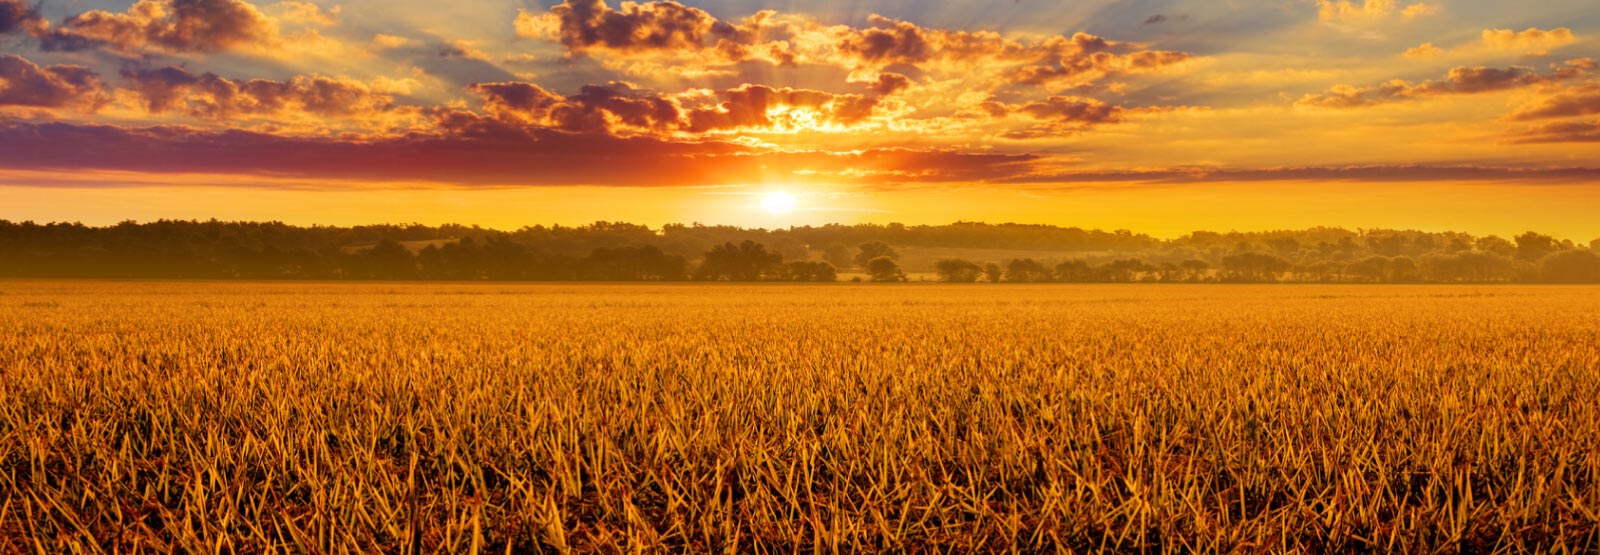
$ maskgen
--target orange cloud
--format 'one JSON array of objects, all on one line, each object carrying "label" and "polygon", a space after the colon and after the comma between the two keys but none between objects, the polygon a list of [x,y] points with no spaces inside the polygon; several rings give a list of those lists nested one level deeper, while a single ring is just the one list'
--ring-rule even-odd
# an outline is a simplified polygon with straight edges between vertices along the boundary
[{"label": "orange cloud", "polygon": [[1516,109],[1507,119],[1513,121],[1524,121],[1540,119],[1549,119],[1600,114],[1600,84],[1590,84],[1558,91]]},{"label": "orange cloud", "polygon": [[1435,46],[1432,42],[1428,42],[1409,49],[1404,54],[1405,57],[1422,59],[1437,57],[1445,53],[1445,50]]},{"label": "orange cloud", "polygon": [[76,108],[92,111],[107,102],[108,98],[97,74],[86,67],[66,65],[39,66],[24,58],[14,55],[2,55],[0,59],[0,107],[11,106],[39,108]]},{"label": "orange cloud", "polygon": [[1545,55],[1552,49],[1574,43],[1578,40],[1575,34],[1569,29],[1564,27],[1547,31],[1534,28],[1529,28],[1520,32],[1509,29],[1487,29],[1482,32],[1482,41],[1485,46],[1499,50],[1525,53],[1533,55]]},{"label": "orange cloud", "polygon": [[318,5],[308,2],[293,0],[286,0],[275,3],[272,7],[280,12],[282,20],[304,25],[331,26],[339,24],[341,19],[342,9],[339,5],[326,10],[321,9]]},{"label": "orange cloud", "polygon": [[[1317,0],[1319,19],[1325,22],[1353,22],[1382,20],[1395,13],[1399,3],[1395,0],[1366,0],[1360,4],[1347,0]],[[1403,19],[1410,20],[1437,13],[1439,6],[1423,3],[1409,5],[1398,11]]]}]

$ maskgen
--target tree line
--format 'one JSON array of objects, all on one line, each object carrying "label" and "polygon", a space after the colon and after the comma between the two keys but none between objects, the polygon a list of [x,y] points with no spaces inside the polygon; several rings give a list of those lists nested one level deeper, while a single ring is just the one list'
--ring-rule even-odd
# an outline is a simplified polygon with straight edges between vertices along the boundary
[{"label": "tree line", "polygon": [[168,278],[679,281],[836,281],[847,271],[863,281],[909,281],[900,250],[945,248],[1026,251],[1038,255],[986,260],[947,257],[908,268],[917,278],[951,282],[1186,283],[1600,283],[1600,238],[1586,245],[1533,232],[1506,238],[1459,233],[1325,228],[1264,232],[1197,232],[1167,241],[1125,231],[1109,232],[1037,225],[958,223],[944,226],[844,225],[763,229],[678,224],[657,228],[605,221],[585,226],[529,226],[511,232],[464,226],[293,226],[277,222],[161,221],[96,227],[65,223],[0,222],[0,276]]}]

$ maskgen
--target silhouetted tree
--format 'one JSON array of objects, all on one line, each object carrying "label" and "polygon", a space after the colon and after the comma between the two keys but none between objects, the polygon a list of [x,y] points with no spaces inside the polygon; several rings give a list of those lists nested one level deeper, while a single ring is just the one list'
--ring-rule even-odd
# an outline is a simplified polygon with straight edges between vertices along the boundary
[{"label": "silhouetted tree", "polygon": [[887,257],[893,260],[897,261],[900,257],[899,253],[894,250],[890,245],[882,241],[870,241],[860,245],[859,251],[853,259],[856,265],[866,270],[868,262],[880,257]]},{"label": "silhouetted tree", "polygon": [[941,281],[956,283],[971,283],[976,281],[981,275],[983,268],[977,264],[963,259],[942,259],[936,262],[935,267]]},{"label": "silhouetted tree", "polygon": [[873,281],[879,282],[902,281],[906,280],[905,276],[898,264],[894,259],[888,256],[880,256],[867,262],[865,269]]},{"label": "silhouetted tree", "polygon": [[1225,281],[1241,283],[1268,283],[1277,281],[1277,274],[1287,269],[1290,265],[1282,259],[1269,254],[1252,252],[1227,256],[1222,259],[1222,268]]},{"label": "silhouetted tree", "polygon": [[666,281],[683,279],[687,273],[687,262],[680,256],[667,254],[652,245],[635,247],[597,248],[587,257],[578,262],[581,279],[609,281]]},{"label": "silhouetted tree", "polygon": [[768,252],[763,245],[750,241],[745,241],[737,245],[727,243],[715,247],[705,255],[699,270],[699,278],[711,280],[758,281],[782,263],[782,255]]},{"label": "silhouetted tree", "polygon": [[988,283],[998,283],[1002,280],[1003,269],[998,263],[990,262],[983,265],[983,276]]},{"label": "silhouetted tree", "polygon": [[1581,250],[1567,250],[1546,255],[1539,263],[1539,275],[1542,281],[1550,283],[1600,283],[1600,257],[1593,252]]},{"label": "silhouetted tree", "polygon": [[848,247],[841,243],[832,243],[824,250],[823,259],[837,268],[849,267],[855,263]]},{"label": "silhouetted tree", "polygon": [[1010,282],[1027,283],[1048,282],[1051,278],[1049,270],[1041,263],[1031,258],[1014,259],[1007,263],[1005,275],[1005,279]]},{"label": "silhouetted tree", "polygon": [[833,265],[827,262],[797,261],[788,264],[789,279],[800,282],[832,282],[837,281],[837,270]]},{"label": "silhouetted tree", "polygon": [[1517,257],[1526,260],[1538,260],[1549,254],[1557,251],[1560,247],[1553,237],[1529,231],[1515,237]]},{"label": "silhouetted tree", "polygon": [[1142,274],[1158,271],[1158,268],[1139,259],[1120,259],[1101,266],[1097,269],[1103,281],[1115,283],[1125,283],[1135,281]]},{"label": "silhouetted tree", "polygon": [[374,246],[358,256],[363,263],[358,266],[364,269],[363,277],[390,280],[409,279],[415,277],[416,267],[416,261],[411,252],[397,241],[387,238],[380,241]]},{"label": "silhouetted tree", "polygon": [[1069,260],[1058,264],[1055,268],[1055,279],[1062,282],[1073,283],[1087,283],[1096,281],[1097,277],[1095,270],[1085,260]]},{"label": "silhouetted tree", "polygon": [[1179,262],[1179,267],[1183,270],[1184,274],[1183,280],[1187,282],[1195,282],[1205,280],[1210,269],[1210,264],[1202,260],[1190,259]]},{"label": "silhouetted tree", "polygon": [[1517,249],[1516,245],[1498,236],[1491,235],[1476,239],[1474,243],[1476,248],[1481,251],[1507,257],[1511,257],[1517,255]]}]

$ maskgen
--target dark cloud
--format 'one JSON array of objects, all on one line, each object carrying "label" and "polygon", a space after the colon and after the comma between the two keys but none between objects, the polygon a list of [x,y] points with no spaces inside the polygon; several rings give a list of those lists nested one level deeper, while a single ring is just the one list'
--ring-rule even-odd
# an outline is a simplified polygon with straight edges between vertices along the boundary
[{"label": "dark cloud", "polygon": [[174,127],[130,128],[102,125],[0,123],[0,143],[16,147],[0,150],[0,167],[30,170],[114,170],[169,174],[196,173],[414,183],[429,182],[465,185],[514,186],[565,185],[666,186],[741,184],[780,174],[831,175],[843,182],[884,185],[907,182],[992,180],[1026,172],[1033,156],[888,149],[843,153],[769,151],[725,142],[679,142],[563,132],[517,126],[465,112],[442,114],[441,132],[367,140],[291,137],[241,131],[213,132]]},{"label": "dark cloud", "polygon": [[485,99],[485,112],[494,117],[571,132],[592,133],[669,135],[682,132],[697,133],[742,129],[755,130],[814,125],[853,125],[871,117],[879,103],[878,97],[852,94],[838,94],[806,89],[778,88],[751,84],[715,92],[716,103],[688,107],[677,97],[634,88],[624,83],[585,86],[575,95],[563,97],[530,83],[505,82],[476,84],[468,88]]},{"label": "dark cloud", "polygon": [[1537,126],[1516,134],[1512,136],[1510,142],[1521,144],[1552,143],[1587,143],[1600,142],[1600,120],[1595,121],[1577,121],[1553,122]]},{"label": "dark cloud", "polygon": [[155,51],[174,53],[197,52],[205,53],[224,51],[249,45],[273,47],[279,42],[276,24],[252,5],[241,0],[139,0],[123,13],[94,10],[68,17],[59,28],[40,27],[35,33],[45,50],[79,50],[91,47],[102,47],[122,53],[133,54]]},{"label": "dark cloud", "polygon": [[1052,59],[1045,62],[1021,67],[1009,77],[1009,81],[1016,84],[1037,85],[1065,84],[1074,85],[1097,82],[1106,78],[1132,73],[1150,71],[1192,60],[1194,55],[1184,52],[1140,49],[1085,33],[1079,33],[1070,38],[1057,43],[1058,54]]},{"label": "dark cloud", "polygon": [[1120,122],[1124,113],[1122,108],[1089,98],[1053,96],[1045,100],[1026,104],[1015,110],[1039,120],[1079,125],[1089,125]]},{"label": "dark cloud", "polygon": [[889,72],[885,72],[878,75],[877,80],[867,83],[869,91],[880,96],[890,96],[909,87],[912,82],[907,76],[896,73]]},{"label": "dark cloud", "polygon": [[696,133],[723,130],[780,127],[792,120],[783,114],[773,114],[775,108],[803,109],[820,124],[853,125],[869,117],[878,103],[878,98],[849,94],[836,94],[813,90],[772,87],[746,84],[740,88],[722,91],[717,94],[723,100],[718,106],[695,109],[688,114],[688,131]]},{"label": "dark cloud", "polygon": [[35,9],[27,5],[21,0],[0,0],[0,35],[24,30],[32,23],[39,20],[39,15]]},{"label": "dark cloud", "polygon": [[1506,119],[1513,121],[1526,121],[1542,119],[1548,119],[1600,114],[1600,85],[1590,84],[1556,91],[1518,108]]},{"label": "dark cloud", "polygon": [[244,116],[285,116],[306,115],[322,117],[358,119],[393,110],[395,106],[392,97],[374,93],[360,82],[317,76],[299,76],[283,81],[261,79],[233,80],[210,73],[196,74],[179,67],[151,69],[129,67],[122,70],[122,78],[150,112],[157,113],[180,110],[195,118],[216,119]]},{"label": "dark cloud", "polygon": [[1319,94],[1308,94],[1295,103],[1300,106],[1328,108],[1356,108],[1432,96],[1476,94],[1514,89],[1572,79],[1586,74],[1593,65],[1585,66],[1581,59],[1554,68],[1545,75],[1526,67],[1493,68],[1485,67],[1458,67],[1450,70],[1444,79],[1413,83],[1401,80],[1395,80],[1380,85],[1360,87],[1341,85]]},{"label": "dark cloud", "polygon": [[1150,25],[1164,23],[1169,19],[1163,14],[1156,14],[1146,19],[1143,23],[1145,25]]},{"label": "dark cloud", "polygon": [[1006,179],[1010,183],[1042,183],[1061,184],[1107,182],[1148,183],[1255,182],[1304,181],[1400,182],[1519,181],[1555,182],[1562,181],[1585,182],[1600,179],[1600,168],[1577,167],[1563,168],[1517,168],[1462,165],[1417,165],[1318,166],[1251,169],[1195,168],[1180,168],[1146,171],[1094,171],[1033,174]]},{"label": "dark cloud", "polygon": [[739,23],[723,21],[700,9],[687,6],[671,0],[641,3],[624,2],[619,10],[612,9],[602,0],[566,0],[537,16],[524,12],[518,15],[516,27],[522,36],[553,38],[574,52],[590,49],[604,49],[627,52],[716,49],[735,61],[745,59],[755,54],[750,48],[759,42],[765,22],[773,12],[761,12]]},{"label": "dark cloud", "polygon": [[931,28],[874,14],[868,17],[868,27],[825,26],[805,18],[779,18],[775,12],[765,11],[737,23],[720,20],[705,11],[668,0],[642,3],[624,3],[614,11],[601,0],[566,0],[541,14],[520,13],[515,25],[522,36],[554,39],[567,47],[569,55],[599,49],[622,55],[655,56],[696,52],[703,56],[695,63],[723,66],[754,60],[780,64],[816,64],[870,70],[972,66],[981,64],[1024,65],[1017,83],[1041,84],[1074,77],[1089,79],[1116,74],[1154,69],[1188,60],[1192,55],[1180,52],[1148,50],[1085,33],[1020,41],[989,31],[966,31]]},{"label": "dark cloud", "polygon": [[15,106],[45,108],[75,107],[92,110],[107,102],[108,97],[97,74],[88,68],[68,65],[39,66],[24,58],[14,55],[2,55],[0,59],[0,106]]}]

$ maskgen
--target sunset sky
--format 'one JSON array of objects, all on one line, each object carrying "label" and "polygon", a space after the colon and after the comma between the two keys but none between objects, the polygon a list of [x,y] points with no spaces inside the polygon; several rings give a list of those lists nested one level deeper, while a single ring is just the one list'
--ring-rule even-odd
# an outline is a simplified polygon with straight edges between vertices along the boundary
[{"label": "sunset sky", "polygon": [[[463,223],[499,227],[612,220],[651,224],[694,221],[768,227],[835,222],[1019,222],[1129,229],[1167,237],[1195,230],[1390,227],[1506,234],[1533,229],[1584,242],[1600,236],[1600,15],[1593,0],[1507,2],[1444,0],[833,1],[545,2],[506,0],[245,1],[241,0],[0,0],[0,219],[106,223],[163,218],[278,220],[296,224]],[[794,209],[769,209],[774,191],[792,196]]]}]

